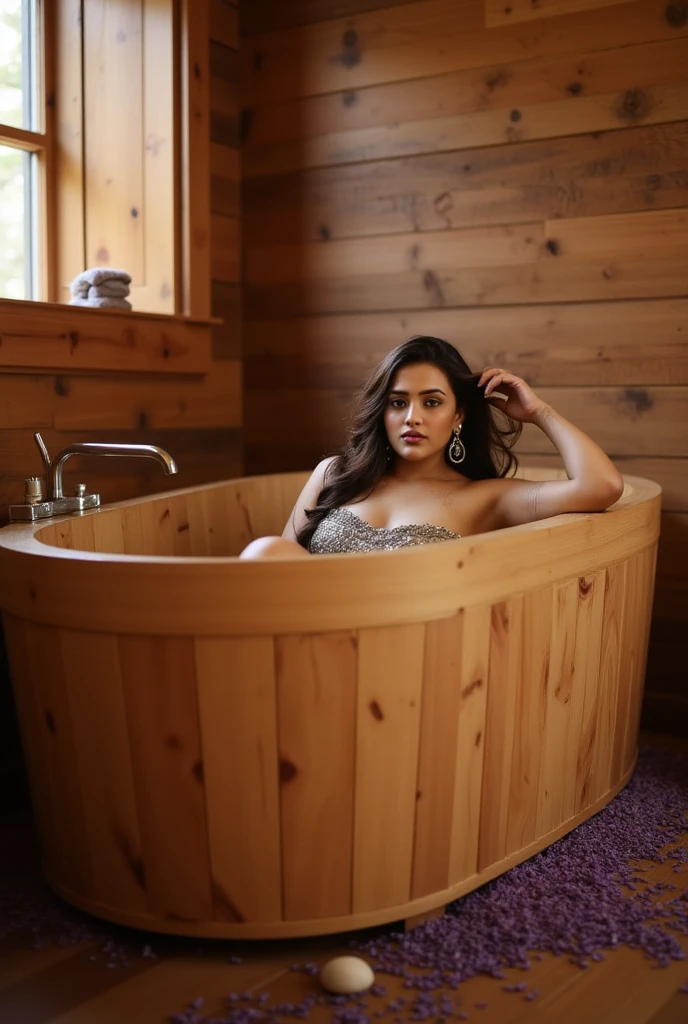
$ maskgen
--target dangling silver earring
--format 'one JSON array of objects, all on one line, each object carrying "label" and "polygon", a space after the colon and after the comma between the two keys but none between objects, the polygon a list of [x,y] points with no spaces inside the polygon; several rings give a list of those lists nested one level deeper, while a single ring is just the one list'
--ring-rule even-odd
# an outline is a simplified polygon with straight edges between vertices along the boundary
[{"label": "dangling silver earring", "polygon": [[390,445],[386,445],[386,458],[388,462],[391,460],[392,456],[392,449]]},{"label": "dangling silver earring", "polygon": [[460,425],[453,430],[453,437],[448,450],[448,455],[451,462],[456,465],[462,463],[466,455],[465,447],[460,437],[462,426]]}]

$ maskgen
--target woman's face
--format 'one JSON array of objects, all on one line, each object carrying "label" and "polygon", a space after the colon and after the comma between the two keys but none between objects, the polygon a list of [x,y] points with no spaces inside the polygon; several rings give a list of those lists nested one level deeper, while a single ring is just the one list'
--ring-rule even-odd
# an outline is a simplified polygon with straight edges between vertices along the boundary
[{"label": "woman's face", "polygon": [[431,364],[411,364],[401,368],[394,377],[386,400],[384,423],[389,443],[395,453],[407,460],[420,461],[443,451],[451,436],[453,428],[463,422],[463,410],[457,411],[456,400],[448,379],[442,370]]}]

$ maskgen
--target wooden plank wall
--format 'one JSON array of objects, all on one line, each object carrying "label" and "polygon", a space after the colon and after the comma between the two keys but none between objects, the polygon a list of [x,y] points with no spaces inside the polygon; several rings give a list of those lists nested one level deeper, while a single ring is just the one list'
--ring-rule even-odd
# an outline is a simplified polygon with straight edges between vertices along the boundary
[{"label": "wooden plank wall", "polygon": [[[74,482],[85,480],[90,490],[100,493],[103,503],[168,489],[239,476],[243,472],[239,279],[239,178],[237,68],[238,44],[238,3],[213,0],[210,4],[211,136],[212,248],[212,313],[225,321],[214,329],[212,366],[208,375],[139,374],[90,371],[70,374],[0,369],[0,525],[7,521],[7,505],[22,500],[24,478],[43,472],[32,434],[40,429],[52,456],[72,441],[109,441],[158,444],[168,450],[179,464],[178,476],[165,476],[156,463],[138,459],[70,459],[65,470],[65,493],[71,493]],[[22,776],[9,681],[0,648],[0,804],[17,792]]]},{"label": "wooden plank wall", "polygon": [[[307,468],[342,439],[351,398],[369,368],[391,347],[413,333],[435,334],[455,342],[475,368],[497,364],[524,375],[544,397],[602,444],[623,471],[655,478],[664,487],[664,517],[644,723],[688,729],[688,705],[683,688],[688,650],[688,337],[688,11],[665,0],[539,0],[396,0],[255,0],[242,9],[242,176],[245,285],[244,354],[246,463],[250,473]],[[519,451],[544,465],[559,461],[541,431],[525,429]]]}]

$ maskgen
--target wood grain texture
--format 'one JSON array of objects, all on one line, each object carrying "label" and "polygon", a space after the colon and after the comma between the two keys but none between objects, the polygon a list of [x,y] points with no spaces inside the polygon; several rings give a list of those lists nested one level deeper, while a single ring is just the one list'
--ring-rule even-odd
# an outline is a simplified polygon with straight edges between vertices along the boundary
[{"label": "wood grain texture", "polygon": [[623,17],[613,5],[523,24],[489,27],[485,25],[484,0],[426,0],[417,3],[396,5],[354,17],[253,35],[241,52],[246,104],[259,105],[290,97],[359,89],[385,82],[401,81],[517,60],[546,54],[552,58],[606,50],[686,35],[686,26],[669,22],[663,0],[650,0],[622,6]]},{"label": "wood grain texture", "polygon": [[77,751],[69,699],[69,682],[62,656],[59,629],[35,623],[25,625],[26,650],[36,716],[37,738],[41,755],[41,773],[48,777],[49,791],[55,814],[55,830],[52,849],[49,853],[49,870],[56,869],[50,878],[78,891],[82,889],[91,890],[93,875],[93,850],[82,842],[85,825],[85,809],[78,781]]},{"label": "wood grain texture", "polygon": [[[89,203],[85,204],[86,266],[126,267],[137,287],[146,283],[143,225],[138,216],[144,209],[145,190],[144,185],[144,72],[143,0],[123,6],[101,2],[88,5],[83,15],[85,162]],[[140,73],[132,75],[131,68],[140,69]]]},{"label": "wood grain texture", "polygon": [[493,605],[491,611],[491,628],[483,783],[479,832],[478,870],[482,871],[490,865],[504,858],[509,851],[507,834],[510,794],[511,762],[513,749],[517,695],[522,684],[523,598],[519,596]]},{"label": "wood grain texture", "polygon": [[517,142],[507,146],[470,148],[457,153],[441,153],[347,165],[247,180],[244,187],[243,229],[248,248],[267,244],[277,238],[301,242],[493,225],[515,224],[535,220],[601,216],[652,209],[682,208],[685,204],[682,174],[687,131],[686,122],[636,127],[631,133],[612,131],[543,141]]},{"label": "wood grain texture", "polygon": [[[255,938],[313,935],[423,917],[544,848],[605,805],[629,779],[634,767],[649,621],[659,498],[657,486],[631,478],[616,509],[602,516],[581,515],[399,552],[250,563],[221,555],[246,526],[270,525],[267,515],[282,515],[304,482],[296,476],[240,480],[165,495],[42,526],[12,526],[0,532],[0,604],[9,619],[8,639],[17,688],[50,881],[59,895],[89,912],[126,925],[179,934]],[[623,586],[605,588],[607,572],[624,565]],[[609,677],[619,683],[604,705],[598,695]],[[620,599],[622,626],[614,629],[612,598]],[[94,551],[102,539],[127,553]],[[242,522],[235,532],[221,524],[233,516]],[[121,519],[121,532],[95,525]],[[78,568],[95,572],[96,591]]]},{"label": "wood grain texture", "polygon": [[85,370],[201,374],[210,368],[210,325],[175,317],[147,316],[143,314],[112,315],[80,307],[0,300],[0,365],[2,369],[33,368],[81,371]]},{"label": "wood grain texture", "polygon": [[49,374],[23,375],[0,375],[0,404],[4,411],[3,427],[26,430],[52,428],[61,431],[116,430],[141,428],[238,426],[240,421],[240,362],[232,360],[214,363],[207,377],[157,378],[149,380],[136,377],[99,375],[62,377]]},{"label": "wood grain texture", "polygon": [[[369,127],[336,131],[340,113],[321,135],[306,126],[306,138],[290,138],[249,145],[243,166],[247,178],[280,174],[313,168],[352,164],[366,160],[379,160],[439,152],[457,152],[478,146],[501,145],[647,125],[684,121],[688,105],[688,92],[685,86],[685,54],[673,69],[673,77],[666,65],[658,75],[661,84],[653,85],[651,72],[643,89],[620,87],[617,91],[595,92],[580,66],[561,83],[558,98],[546,100],[543,95],[528,101],[519,88],[501,96],[501,106],[494,102],[492,89],[520,72],[518,64],[466,74],[460,77],[479,81],[482,88],[474,110],[440,117],[434,114],[423,120],[411,120],[408,111],[401,112],[392,120]],[[352,93],[343,93],[340,108],[347,103]],[[634,60],[643,60],[643,53],[633,53]],[[554,69],[543,67],[540,74],[547,75]],[[323,102],[318,98],[304,103]]]},{"label": "wood grain texture", "polygon": [[[514,134],[523,130],[522,121],[543,104],[561,103],[573,119],[583,99],[589,116],[593,116],[591,99],[595,98],[601,114],[605,102],[600,97],[611,97],[606,114],[620,118],[624,115],[622,98],[628,96],[626,115],[628,126],[641,123],[650,112],[651,104],[646,101],[634,110],[630,97],[649,100],[658,87],[681,84],[685,68],[685,43],[682,37],[670,37],[665,40],[590,52],[587,47],[564,57],[550,57],[545,49],[527,60],[520,59],[464,70],[316,96],[285,99],[253,107],[244,152],[244,167],[249,177],[256,163],[264,164],[292,151],[295,139],[302,143],[302,162],[308,159],[310,139],[332,136],[330,148],[332,163],[345,162],[359,140],[366,140],[368,144],[417,146],[416,133],[452,123],[451,118],[463,117],[460,123],[464,129],[493,117],[495,112],[519,110],[523,119],[509,122]],[[451,148],[465,148],[463,133],[456,133]],[[569,134],[565,123],[553,128],[556,135]]]},{"label": "wood grain texture", "polygon": [[584,11],[609,7],[618,4],[627,4],[630,0],[539,0],[537,10],[533,10],[533,5],[527,0],[511,0],[507,3],[503,0],[485,0],[486,23],[488,27],[538,19],[578,13]]},{"label": "wood grain texture", "polygon": [[[347,18],[364,11],[373,10],[387,6],[386,0],[292,0],[287,4],[277,4],[272,0],[253,0],[251,4],[246,3],[242,5],[240,14],[242,35],[247,36],[301,24],[311,24],[318,21],[326,21],[343,16]],[[415,0],[395,0],[395,6],[415,2]]]},{"label": "wood grain texture", "polygon": [[[459,725],[464,679],[462,668],[462,648],[464,636],[464,613],[426,625],[424,658],[413,862],[411,893],[413,898],[446,888],[450,883],[451,839],[454,827],[455,793],[457,787],[463,788],[464,780],[448,768],[457,762],[459,745]],[[447,687],[445,672],[457,682]]]},{"label": "wood grain texture", "polygon": [[[409,901],[411,891],[419,749],[425,627],[418,623],[402,629],[396,627],[361,630],[359,636],[356,776],[352,910],[356,914],[380,905],[389,907]],[[389,859],[382,855],[388,850]]]},{"label": "wood grain texture", "polygon": [[[357,697],[358,639],[354,632],[278,637],[275,643],[278,713],[281,820],[283,847],[284,919],[325,918],[347,915],[352,909],[353,841],[355,804],[367,797],[361,789],[355,790]],[[319,835],[317,843],[310,838]]]},{"label": "wood grain texture", "polygon": [[491,629],[491,607],[484,606],[463,611],[463,625],[460,702],[455,766],[454,799],[451,815],[451,841],[449,867],[449,881],[452,885],[469,878],[478,872],[478,857],[480,816],[483,793],[483,773],[486,739],[486,718]]},{"label": "wood grain texture", "polygon": [[546,723],[548,679],[549,673],[553,594],[552,587],[524,595],[522,599],[522,619],[523,641],[520,676],[515,697],[508,814],[506,826],[506,846],[508,850],[519,849],[533,841],[538,832],[537,822],[539,782],[543,752],[543,737],[547,736]]},{"label": "wood grain texture", "polygon": [[84,830],[80,840],[89,852],[92,866],[92,898],[106,905],[126,904],[146,913],[146,869],[143,861],[120,668],[117,639],[110,635],[61,631],[60,640],[76,754],[77,772],[74,783],[80,789],[84,816]]},{"label": "wood grain texture", "polygon": [[596,303],[570,303],[501,307],[465,308],[356,314],[245,322],[244,329],[245,386],[249,392],[273,388],[340,389],[359,388],[374,365],[395,345],[416,334],[428,334],[444,338],[456,346],[474,371],[492,365],[516,367],[533,387],[560,385],[611,385],[688,384],[688,355],[683,337],[688,301],[684,298]]},{"label": "wood grain texture", "polygon": [[[686,293],[685,238],[688,214],[678,210],[642,213],[528,224],[517,227],[493,227],[408,235],[258,250],[254,259],[248,254],[246,301],[248,319],[269,315],[277,319],[313,314],[452,306],[512,305],[579,300],[661,297]],[[312,282],[307,290],[298,286],[301,280]]]},{"label": "wood grain texture", "polygon": [[217,637],[196,640],[195,650],[200,726],[202,735],[203,770],[208,810],[208,829],[212,879],[212,891],[215,919],[229,921],[272,921],[282,919],[281,865],[281,842],[279,828],[278,742],[273,640],[265,638],[229,639]]},{"label": "wood grain texture", "polygon": [[192,639],[121,636],[119,640],[119,653],[143,856],[145,866],[148,910],[155,916],[174,921],[195,921],[214,917],[206,812],[206,801],[197,699],[194,648]]},{"label": "wood grain texture", "polygon": [[[538,388],[538,395],[566,418],[575,423],[597,442],[610,456],[681,457],[688,455],[688,433],[685,428],[688,415],[687,391],[685,387],[664,386],[653,388],[580,388],[576,387]],[[337,449],[344,444],[351,419],[355,395],[353,391],[322,390],[318,391],[284,389],[280,397],[280,413],[286,422],[298,422],[300,434],[319,437],[321,451]],[[274,432],[271,415],[275,400],[275,390],[253,392],[246,406],[245,424],[254,444],[267,447],[272,441]],[[531,424],[525,424],[518,449],[524,455],[555,454],[555,448],[540,429]]]},{"label": "wood grain texture", "polygon": [[182,310],[188,315],[208,316],[210,308],[210,289],[212,254],[209,181],[210,173],[210,122],[211,82],[209,43],[210,28],[208,0],[193,4],[188,0],[182,1],[181,65],[181,104],[182,162],[180,187],[182,252],[181,273]]}]

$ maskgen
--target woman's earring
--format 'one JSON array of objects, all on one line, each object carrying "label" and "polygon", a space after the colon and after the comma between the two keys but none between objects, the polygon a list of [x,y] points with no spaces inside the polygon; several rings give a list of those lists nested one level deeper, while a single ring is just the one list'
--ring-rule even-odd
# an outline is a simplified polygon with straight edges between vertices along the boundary
[{"label": "woman's earring", "polygon": [[454,465],[459,464],[464,461],[466,454],[465,447],[459,436],[462,428],[460,424],[457,428],[454,428],[452,441],[449,447],[448,454],[450,460]]},{"label": "woman's earring", "polygon": [[391,460],[392,456],[392,449],[390,445],[386,445],[386,458],[388,462]]}]

